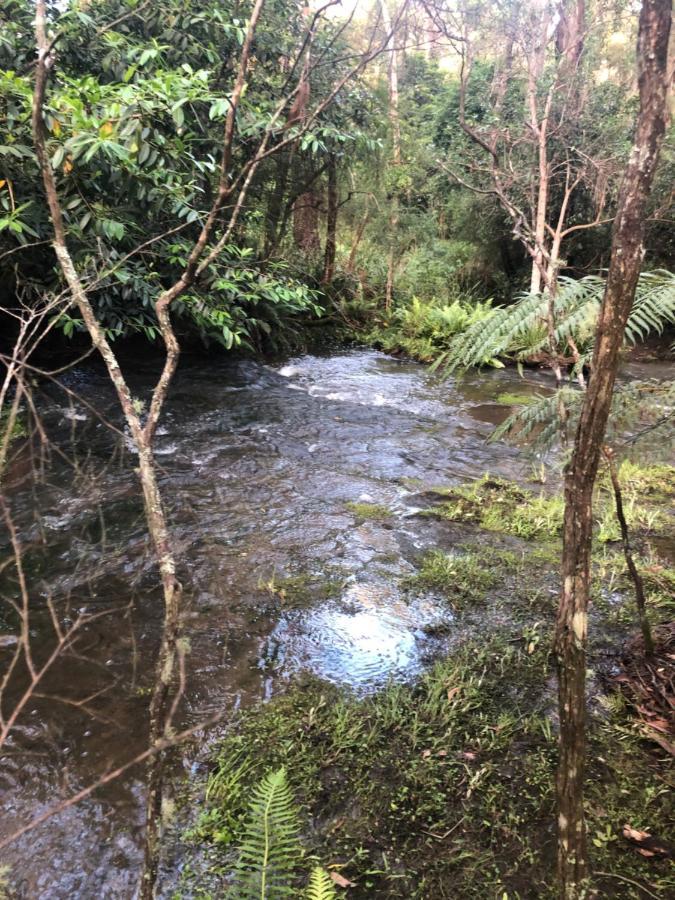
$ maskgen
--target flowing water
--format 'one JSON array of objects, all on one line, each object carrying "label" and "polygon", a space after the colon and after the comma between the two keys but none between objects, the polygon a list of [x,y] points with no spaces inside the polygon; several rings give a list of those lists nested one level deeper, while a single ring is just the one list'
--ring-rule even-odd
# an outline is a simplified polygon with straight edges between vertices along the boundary
[{"label": "flowing water", "polygon": [[[364,349],[323,356],[303,356],[276,367],[248,361],[184,361],[176,379],[157,438],[157,455],[189,610],[187,624],[190,646],[182,725],[196,725],[214,713],[263,699],[305,671],[366,693],[392,679],[409,679],[454,639],[451,614],[432,600],[410,602],[397,586],[424,550],[440,540],[432,519],[416,516],[423,488],[477,477],[486,471],[512,478],[526,477],[531,463],[517,450],[484,442],[492,429],[509,411],[495,401],[500,392],[532,393],[550,390],[549,378],[529,372],[524,380],[510,370],[477,373],[459,384],[435,380],[423,367]],[[37,488],[20,479],[30,465],[27,449],[14,465],[11,505],[24,557],[34,615],[32,632],[40,660],[53,645],[48,602],[69,622],[81,612],[101,615],[85,625],[75,649],[54,666],[20,719],[0,771],[2,834],[6,834],[145,748],[146,707],[163,608],[148,550],[132,451],[126,438],[109,429],[91,409],[122,428],[104,372],[92,366],[69,374],[64,382],[76,399],[52,387],[38,397],[40,413],[52,444]],[[141,859],[144,786],[141,766],[12,844],[0,859],[10,866],[15,895],[33,898],[133,898]],[[156,369],[152,361],[130,360],[135,395],[146,393]],[[391,513],[376,520],[359,518],[347,504],[353,502],[379,504]],[[12,637],[0,618],[0,652],[10,652]],[[0,588],[5,595],[14,587],[5,571]],[[193,761],[186,749],[182,763],[188,771]]]}]

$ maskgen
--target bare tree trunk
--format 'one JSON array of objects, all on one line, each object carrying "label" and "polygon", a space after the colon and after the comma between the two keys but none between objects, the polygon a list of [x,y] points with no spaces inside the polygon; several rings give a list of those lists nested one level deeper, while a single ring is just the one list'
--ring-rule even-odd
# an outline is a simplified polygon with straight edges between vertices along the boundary
[{"label": "bare tree trunk", "polygon": [[[186,267],[179,280],[157,298],[155,310],[166,353],[163,369],[152,393],[147,417],[142,420],[113,350],[97,318],[70,254],[56,183],[47,150],[43,111],[49,72],[53,64],[52,49],[46,30],[46,0],[37,0],[35,23],[37,55],[32,111],[33,138],[54,232],[53,246],[60,268],[94,345],[101,355],[116,393],[139,458],[138,474],[144,498],[145,514],[163,589],[164,620],[149,713],[149,738],[151,747],[159,747],[170,733],[178,698],[169,707],[168,698],[176,666],[181,608],[181,586],[176,576],[176,566],[158,483],[152,448],[154,435],[165,399],[178,362],[179,348],[169,314],[170,304],[194,282],[221,209],[232,191],[229,182],[236,110],[245,86],[251,45],[264,0],[256,0],[249,22],[225,124],[218,194],[189,256]],[[150,900],[154,896],[159,857],[162,792],[163,753],[151,754],[148,763],[148,793],[146,803],[146,837],[144,869],[140,889],[141,900]],[[231,232],[254,168],[251,166],[224,236],[206,257],[208,262]]]},{"label": "bare tree trunk", "polygon": [[671,0],[644,0],[640,13],[638,47],[640,105],[633,148],[620,191],[619,204],[613,228],[611,260],[598,324],[589,385],[584,397],[572,456],[565,478],[565,510],[562,565],[563,584],[556,629],[556,651],[558,666],[560,731],[557,786],[558,804],[558,856],[559,896],[565,900],[581,898],[588,872],[583,800],[583,782],[585,755],[585,682],[587,621],[592,533],[592,496],[604,438],[626,323],[632,304],[644,252],[643,244],[647,203],[666,125],[667,101],[668,42],[671,24]]},{"label": "bare tree trunk", "polygon": [[[162,738],[169,724],[166,714],[166,702],[174,672],[177,641],[180,623],[181,587],[176,577],[176,567],[171,545],[165,511],[161,499],[152,451],[152,441],[161,406],[176,366],[179,352],[168,314],[168,303],[160,307],[163,297],[157,302],[156,309],[167,351],[165,366],[153,394],[147,424],[143,424],[135,408],[130,390],[112,349],[90,303],[67,246],[66,234],[54,176],[47,153],[43,117],[43,109],[48,73],[49,48],[45,24],[45,0],[38,0],[36,18],[38,49],[32,121],[35,146],[54,231],[54,249],[62,272],[94,344],[102,356],[117,395],[139,457],[138,472],[143,494],[146,520],[160,574],[164,600],[164,621],[155,682],[150,707],[150,742],[153,746]],[[162,754],[154,754],[148,763],[149,789],[147,803],[145,867],[141,893],[142,898],[152,898],[157,868],[161,798]]]},{"label": "bare tree trunk", "polygon": [[283,213],[285,195],[291,158],[291,153],[281,153],[276,156],[275,161],[276,170],[274,186],[269,198],[265,223],[265,232],[264,255],[267,259],[275,250],[279,242],[278,238],[279,228]]},{"label": "bare tree trunk", "polygon": [[540,293],[546,265],[547,219],[550,172],[548,160],[548,125],[554,90],[554,85],[549,90],[541,122],[539,118],[537,108],[537,84],[543,68],[543,55],[544,47],[541,47],[541,54],[536,54],[530,65],[528,85],[528,100],[530,111],[530,125],[537,140],[537,163],[538,169],[536,210],[534,215],[533,230],[534,252],[530,289],[530,293]]},{"label": "bare tree trunk", "polygon": [[335,263],[337,239],[338,204],[337,162],[335,154],[330,154],[328,170],[326,237],[324,259],[324,267],[322,283],[327,286],[333,281],[335,273]]}]

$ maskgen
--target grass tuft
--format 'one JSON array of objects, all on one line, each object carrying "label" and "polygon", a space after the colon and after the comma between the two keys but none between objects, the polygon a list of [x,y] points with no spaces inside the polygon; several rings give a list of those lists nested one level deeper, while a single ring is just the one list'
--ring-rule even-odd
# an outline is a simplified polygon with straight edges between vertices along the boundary
[{"label": "grass tuft", "polygon": [[367,502],[348,501],[345,505],[348,511],[352,513],[357,519],[363,521],[368,520],[380,522],[390,521],[393,516],[392,510],[383,505]]},{"label": "grass tuft", "polygon": [[496,576],[484,566],[480,554],[468,553],[462,555],[448,554],[434,549],[424,557],[418,572],[404,580],[404,586],[415,591],[434,592],[458,605],[465,601],[478,601],[483,600],[488,590],[496,583]]}]

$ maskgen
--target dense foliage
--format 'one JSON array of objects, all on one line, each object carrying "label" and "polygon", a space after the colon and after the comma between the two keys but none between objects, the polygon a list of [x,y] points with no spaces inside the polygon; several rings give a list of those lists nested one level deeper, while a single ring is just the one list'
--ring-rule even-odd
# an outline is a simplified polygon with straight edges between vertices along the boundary
[{"label": "dense foliage", "polygon": [[[386,56],[352,79],[305,133],[259,166],[231,240],[197,285],[171,308],[179,331],[233,347],[268,348],[288,338],[288,324],[318,314],[336,299],[350,323],[380,308],[387,270],[386,248],[395,253],[394,296],[399,307],[380,342],[426,359],[443,350],[459,314],[487,296],[502,304],[526,287],[532,264],[507,209],[486,183],[484,154],[460,122],[487,139],[497,133],[513,176],[507,188],[510,201],[526,210],[536,190],[534,147],[527,137],[528,63],[524,56],[533,26],[508,7],[495,18],[482,4],[475,6],[470,61],[464,44],[447,40],[437,18],[424,24],[424,11],[410,7],[404,50],[397,53],[401,159],[392,165]],[[153,302],[161,288],[176,279],[212,200],[229,92],[248,12],[247,4],[210,0],[205,4],[174,0],[160,8],[128,0],[110,0],[96,5],[77,1],[53,7],[55,64],[46,109],[49,144],[72,250],[111,337],[140,332],[152,341],[157,333]],[[564,198],[565,180],[576,179],[564,223],[575,230],[564,239],[561,272],[569,278],[597,273],[607,259],[607,235],[622,169],[630,143],[635,101],[632,48],[635,23],[625,12],[612,15],[599,3],[592,5],[597,20],[571,84],[553,93],[552,116],[560,123],[549,141],[548,219],[554,224]],[[62,289],[49,245],[50,226],[39,183],[30,130],[33,45],[31,3],[5,0],[0,11],[0,115],[4,132],[0,149],[0,265],[3,305]],[[268,4],[254,43],[254,65],[237,120],[232,177],[249,158],[282,90],[303,78],[302,65],[290,65],[303,40],[308,20],[301,2],[277,0]],[[324,98],[379,16],[377,6],[344,28],[338,18],[324,20],[313,38],[310,98]],[[647,266],[667,264],[672,242],[667,210],[673,150],[666,146],[654,198]],[[553,41],[544,51],[537,104],[561,73]],[[410,322],[420,318],[420,302],[435,309],[410,348]],[[499,109],[494,102],[507,50],[511,55],[509,83]],[[58,323],[66,338],[82,328],[77,316],[65,310]],[[444,27],[463,27],[460,11],[447,9]],[[526,36],[517,51],[508,43],[510,27]],[[572,116],[570,94],[584,84]],[[287,137],[282,118],[272,144]],[[390,227],[390,207],[396,202],[397,225]],[[586,228],[598,213],[599,225]]]},{"label": "dense foliage", "polygon": [[[57,30],[56,61],[46,109],[49,146],[74,258],[88,285],[98,311],[111,336],[139,331],[152,339],[157,334],[152,304],[160,289],[176,279],[210,205],[233,72],[248,10],[239,4],[175,2],[157,7],[114,0],[100,4],[71,3],[65,10],[54,9]],[[172,309],[179,323],[228,347],[241,343],[257,345],[297,314],[317,313],[317,296],[309,280],[280,260],[269,262],[273,248],[268,246],[263,260],[263,238],[272,226],[263,209],[277,189],[278,164],[272,159],[259,170],[232,242],[204,274],[198,286]],[[29,299],[61,288],[49,248],[50,225],[40,189],[30,131],[33,44],[31,4],[11,0],[3,5],[0,44],[0,106],[3,123],[0,241],[4,304],[18,296]],[[267,5],[264,21],[256,36],[254,74],[238,115],[232,177],[246,160],[267,123],[285,84],[301,77],[287,68],[305,33],[302,4],[282,1]],[[286,152],[286,169],[293,159],[292,183],[314,176],[327,157],[360,138],[353,120],[354,99],[346,95]],[[323,62],[313,76],[312,90],[322,97],[345,62],[331,62],[345,50],[336,28],[326,27],[315,39],[314,52]],[[79,327],[78,319],[64,313],[60,322],[66,336]],[[284,136],[281,122],[276,140]]]}]

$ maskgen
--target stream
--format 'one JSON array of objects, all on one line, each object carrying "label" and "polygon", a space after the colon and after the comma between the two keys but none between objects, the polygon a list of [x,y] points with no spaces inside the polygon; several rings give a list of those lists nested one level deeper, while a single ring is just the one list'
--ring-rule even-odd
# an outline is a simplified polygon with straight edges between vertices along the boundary
[{"label": "stream", "polygon": [[[426,548],[438,544],[437,525],[416,513],[423,488],[471,479],[486,472],[522,480],[530,475],[531,461],[515,448],[485,444],[490,432],[510,411],[495,400],[503,392],[526,394],[551,390],[550,378],[530,371],[521,379],[514,370],[484,371],[457,383],[439,381],[420,365],[360,349],[325,355],[306,355],[277,365],[217,359],[184,360],[175,381],[157,436],[157,456],[188,606],[187,686],[180,714],[182,727],[197,725],[213,714],[264,699],[306,672],[365,693],[393,679],[409,679],[454,640],[451,612],[431,599],[410,602],[397,586]],[[37,656],[43,660],[54,641],[47,603],[71,623],[79,613],[100,614],[83,628],[75,649],[56,664],[20,719],[0,770],[1,835],[9,834],[35,816],[145,749],[147,703],[163,608],[148,548],[132,450],[126,438],[111,431],[90,408],[121,428],[119,414],[103,369],[92,364],[67,374],[63,382],[77,397],[72,400],[55,386],[41,389],[37,404],[52,445],[42,458],[43,474],[37,487],[22,477],[32,464],[27,449],[10,470],[9,495],[35,610],[32,627]],[[142,766],[136,768],[12,844],[0,860],[10,866],[11,896],[31,898],[133,898],[141,861],[144,790]],[[146,394],[156,372],[154,360],[134,360],[131,380],[135,396]],[[382,519],[360,518],[348,504],[356,502],[387,507]],[[196,765],[187,748],[180,763],[188,773]],[[5,571],[0,589],[5,596],[15,585]],[[11,650],[11,633],[0,642],[0,653]],[[4,532],[0,542],[3,558],[11,548]]]}]

